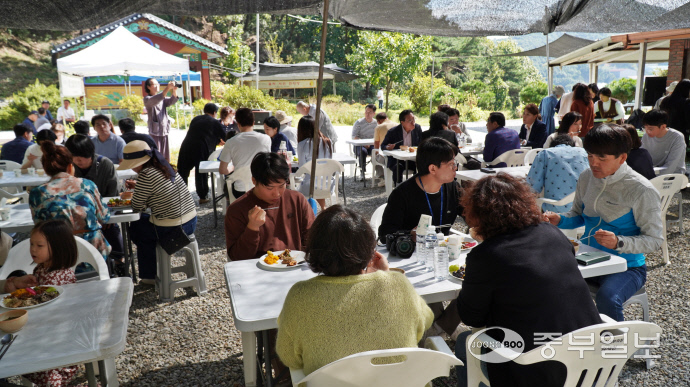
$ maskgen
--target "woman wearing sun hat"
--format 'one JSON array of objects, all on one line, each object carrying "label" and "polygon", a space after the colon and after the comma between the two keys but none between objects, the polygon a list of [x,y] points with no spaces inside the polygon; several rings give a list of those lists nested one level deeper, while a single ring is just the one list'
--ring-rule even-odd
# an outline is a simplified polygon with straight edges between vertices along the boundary
[{"label": "woman wearing sun hat", "polygon": [[275,116],[281,124],[279,131],[287,137],[291,144],[294,149],[297,149],[298,142],[297,139],[297,129],[290,125],[293,120],[292,116],[288,116],[286,112],[281,110],[275,111]]},{"label": "woman wearing sun hat", "polygon": [[126,187],[134,190],[131,204],[134,212],[143,212],[146,208],[151,208],[151,214],[141,214],[141,218],[130,226],[132,239],[137,247],[139,272],[143,283],[153,284],[156,273],[156,246],[159,237],[163,237],[177,227],[181,225],[187,236],[193,234],[196,228],[197,218],[195,204],[187,187],[180,176],[157,150],[151,150],[147,143],[138,139],[127,144],[123,151],[124,161],[119,165],[118,170],[131,169],[138,173],[137,181],[127,180]]}]

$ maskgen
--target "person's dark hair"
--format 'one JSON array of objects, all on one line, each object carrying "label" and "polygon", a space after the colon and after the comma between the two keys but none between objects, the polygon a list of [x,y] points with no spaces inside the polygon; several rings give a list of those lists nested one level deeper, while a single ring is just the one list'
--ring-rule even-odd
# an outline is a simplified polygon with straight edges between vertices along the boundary
[{"label": "person's dark hair", "polygon": [[240,108],[236,110],[235,119],[240,126],[245,127],[254,125],[254,116],[252,110],[248,108]]},{"label": "person's dark hair", "polygon": [[356,275],[366,268],[373,257],[376,249],[376,238],[374,232],[366,220],[357,212],[338,204],[330,207],[320,213],[313,223],[308,233],[305,259],[313,272],[334,277]]},{"label": "person's dark hair", "polygon": [[48,272],[57,270],[68,269],[76,265],[77,262],[78,252],[76,241],[73,235],[73,227],[68,221],[61,219],[53,219],[42,221],[35,225],[30,234],[41,233],[45,238],[49,246],[50,258],[50,265],[47,269]]},{"label": "person's dark hair", "polygon": [[41,115],[45,114],[46,110],[45,108],[41,107],[37,109],[38,113]]},{"label": "person's dark hair", "polygon": [[365,107],[365,109],[368,108],[372,110],[374,112],[376,112],[376,108],[377,109],[375,105],[373,104],[367,104]]},{"label": "person's dark hair", "polygon": [[61,123],[57,122],[53,122],[52,124],[51,122],[51,128],[50,130],[54,132],[56,135],[57,137],[57,132],[63,132],[63,136],[65,132],[65,129],[63,125]]},{"label": "person's dark hair", "polygon": [[81,134],[76,134],[69,137],[65,143],[65,147],[71,152],[73,157],[93,158],[95,154],[95,147],[93,143],[89,137]]},{"label": "person's dark hair", "polygon": [[413,114],[413,111],[409,109],[406,109],[402,111],[401,112],[399,115],[399,122],[401,123],[406,119],[407,115],[412,114]]},{"label": "person's dark hair", "polygon": [[463,213],[466,223],[471,227],[475,227],[476,231],[485,241],[495,236],[513,233],[541,223],[541,211],[536,202],[536,195],[524,181],[503,172],[500,172],[494,176],[487,176],[471,184],[466,188],[461,200],[461,205],[465,208]]},{"label": "person's dark hair", "polygon": [[571,126],[578,121],[582,121],[582,115],[578,112],[571,111],[571,112],[566,113],[556,133],[563,134],[567,134]]},{"label": "person's dark hair", "polygon": [[631,148],[631,137],[625,129],[617,125],[608,124],[603,124],[594,128],[587,133],[583,140],[583,147],[588,153],[600,156],[607,155],[611,155],[618,157],[622,154],[628,154]]},{"label": "person's dark hair", "polygon": [[602,95],[610,98],[612,96],[612,92],[611,89],[607,87],[604,87],[599,90],[599,96],[601,96]]},{"label": "person's dark hair", "polygon": [[79,120],[73,124],[73,127],[75,131],[75,133],[80,134],[82,134],[88,136],[90,133],[90,126],[88,121],[83,120]]},{"label": "person's dark hair", "polygon": [[54,143],[57,139],[57,136],[52,130],[48,129],[43,129],[45,130],[40,130],[36,135],[36,142],[39,143],[46,141],[49,141]]},{"label": "person's dark hair", "polygon": [[154,79],[155,78],[147,78],[145,82],[145,89],[148,95],[152,95],[151,91],[150,91],[149,87]]},{"label": "person's dark hair", "polygon": [[226,106],[220,109],[220,119],[223,120],[229,115],[234,112],[234,109],[232,107]]},{"label": "person's dark hair", "polygon": [[460,114],[458,109],[453,108],[449,108],[445,110],[445,113],[450,117],[455,116],[459,116]]},{"label": "person's dark hair", "polygon": [[376,114],[375,119],[378,121],[384,121],[389,118],[385,112],[380,112]]},{"label": "person's dark hair", "polygon": [[434,165],[440,167],[441,163],[446,163],[454,159],[459,150],[456,146],[443,138],[435,137],[429,137],[421,142],[418,147],[417,152],[416,165],[417,163],[418,176],[423,176],[429,174],[429,166]]},{"label": "person's dark hair", "polygon": [[588,86],[584,84],[578,84],[574,92],[573,99],[574,100],[578,100],[583,101],[587,106],[592,100],[592,98],[590,94]]},{"label": "person's dark hair", "polygon": [[67,102],[70,103],[72,102],[68,99],[64,99],[63,102]]},{"label": "person's dark hair", "polygon": [[663,99],[660,108],[670,113],[673,111],[682,112],[684,108],[684,105],[690,95],[690,79],[682,79],[676,86],[674,90],[668,97]]},{"label": "person's dark hair", "polygon": [[214,103],[210,102],[206,104],[205,105],[203,111],[206,114],[215,114],[218,110],[218,106]]},{"label": "person's dark hair", "polygon": [[125,133],[134,132],[136,128],[135,123],[131,118],[124,118],[120,120],[119,119],[118,124],[120,130],[123,134]]},{"label": "person's dark hair", "polygon": [[[310,116],[303,116],[298,123],[297,130],[297,137],[298,143],[306,139],[314,139],[314,130],[315,126],[314,119]],[[332,144],[329,138],[325,137],[319,130],[319,138],[323,140],[328,147],[332,154]]]},{"label": "person's dark hair", "polygon": [[[149,168],[154,168],[160,171],[163,175],[165,180],[168,180],[172,178],[172,175],[170,171],[166,166],[162,165],[160,161],[155,157],[151,157],[147,162],[142,165],[142,170]],[[173,173],[176,173],[176,169],[171,164],[172,170],[173,168]]]},{"label": "person's dark hair", "polygon": [[111,123],[111,121],[109,117],[103,114],[100,114],[93,116],[91,120],[91,125],[95,127],[95,123],[99,120],[105,120],[107,124],[108,123]]},{"label": "person's dark hair", "polygon": [[597,95],[598,97],[600,90],[597,84],[596,83],[592,83],[587,86],[589,90],[590,90],[595,93],[596,97]]},{"label": "person's dark hair", "polygon": [[68,166],[72,164],[73,158],[72,154],[66,147],[57,145],[53,142],[49,141],[43,141],[40,145],[43,154],[41,158],[41,162],[46,173],[50,176],[54,176],[59,173],[67,171]]},{"label": "person's dark hair", "polygon": [[524,110],[529,112],[530,114],[535,115],[537,120],[541,120],[542,118],[538,108],[536,104],[532,103],[530,103],[525,106]]},{"label": "person's dark hair", "polygon": [[451,106],[447,104],[441,104],[437,106],[437,111],[446,113],[448,115],[447,110],[451,108]]},{"label": "person's dark hair", "polygon": [[284,157],[272,152],[259,152],[254,157],[251,163],[250,168],[253,177],[257,183],[266,186],[272,183],[284,183],[288,182],[291,170]]},{"label": "person's dark hair", "polygon": [[490,122],[497,123],[500,127],[504,127],[505,125],[505,116],[500,112],[491,112],[488,118],[489,123]]},{"label": "person's dark hair", "polygon": [[269,127],[275,129],[279,131],[281,125],[277,118],[274,116],[270,116],[266,118],[265,119],[263,123],[267,125]]},{"label": "person's dark hair", "polygon": [[448,127],[448,120],[449,116],[445,113],[440,111],[432,114],[429,118],[429,130],[444,130],[444,126]]},{"label": "person's dark hair", "polygon": [[623,124],[619,126],[623,127],[626,131],[627,131],[631,138],[631,150],[634,150],[640,148],[642,144],[641,141],[639,134],[634,126],[629,124]]},{"label": "person's dark hair", "polygon": [[551,141],[550,146],[552,148],[564,144],[573,147],[575,147],[575,142],[571,136],[566,134],[557,134],[553,140]]},{"label": "person's dark hair", "polygon": [[642,120],[643,125],[647,125],[660,127],[662,125],[667,125],[669,117],[667,112],[661,110],[655,109],[650,110],[650,111],[643,115]]},{"label": "person's dark hair", "polygon": [[16,124],[13,128],[14,133],[16,137],[23,137],[25,133],[29,132],[33,132],[32,129],[27,126],[23,124]]}]

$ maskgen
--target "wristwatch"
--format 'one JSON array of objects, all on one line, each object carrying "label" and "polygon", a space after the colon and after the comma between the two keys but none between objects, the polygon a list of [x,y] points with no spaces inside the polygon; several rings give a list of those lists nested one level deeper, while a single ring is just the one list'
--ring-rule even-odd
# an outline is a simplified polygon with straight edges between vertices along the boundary
[{"label": "wristwatch", "polygon": [[616,238],[618,239],[617,248],[617,250],[619,250],[623,248],[624,244],[623,240],[619,239],[621,238]]}]

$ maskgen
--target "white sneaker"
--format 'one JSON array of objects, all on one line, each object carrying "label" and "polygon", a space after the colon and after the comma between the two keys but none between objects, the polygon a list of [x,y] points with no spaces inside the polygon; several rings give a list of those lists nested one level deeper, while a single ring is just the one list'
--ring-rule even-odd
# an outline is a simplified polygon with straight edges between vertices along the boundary
[{"label": "white sneaker", "polygon": [[386,181],[382,179],[377,185],[379,187],[384,187],[386,186],[385,182]]}]

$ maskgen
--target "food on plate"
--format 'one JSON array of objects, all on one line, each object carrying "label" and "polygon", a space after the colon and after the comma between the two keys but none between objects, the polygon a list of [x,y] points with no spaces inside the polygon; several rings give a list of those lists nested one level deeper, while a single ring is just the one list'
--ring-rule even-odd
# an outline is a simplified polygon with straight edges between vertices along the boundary
[{"label": "food on plate", "polygon": [[273,265],[274,264],[280,260],[279,256],[275,255],[272,251],[267,251],[267,255],[265,259],[264,260],[265,263],[269,265]]},{"label": "food on plate", "polygon": [[452,273],[460,269],[460,266],[458,265],[451,265],[449,268],[449,272]]},{"label": "food on plate", "polygon": [[49,286],[36,286],[38,287],[31,288],[19,289],[6,296],[3,301],[5,307],[12,308],[24,307],[36,305],[47,302],[59,296],[59,293],[56,288]]},{"label": "food on plate", "polygon": [[120,198],[126,200],[131,200],[133,195],[133,191],[123,191],[125,192],[120,193]]},{"label": "food on plate", "polygon": [[577,241],[571,240],[570,241],[573,246],[575,253],[577,253],[579,249],[580,245]]},{"label": "food on plate", "polygon": [[281,260],[281,264],[285,264],[288,266],[295,266],[297,263],[295,259],[290,255],[290,251],[289,249],[285,249],[283,253],[282,253],[278,256]]},{"label": "food on plate", "polygon": [[462,242],[462,249],[468,249],[473,247],[477,245],[477,242]]},{"label": "food on plate", "polygon": [[[453,271],[451,271],[451,274],[455,277],[461,280],[464,280],[465,274],[466,265],[461,265],[457,270]],[[452,267],[452,266],[456,266],[457,268],[457,265],[452,265],[450,269],[449,267],[449,271]]]},{"label": "food on plate", "polygon": [[409,147],[408,150],[411,153],[416,152],[417,148],[418,147]]},{"label": "food on plate", "polygon": [[128,199],[111,198],[107,203],[108,207],[131,206],[131,201],[132,200]]}]

